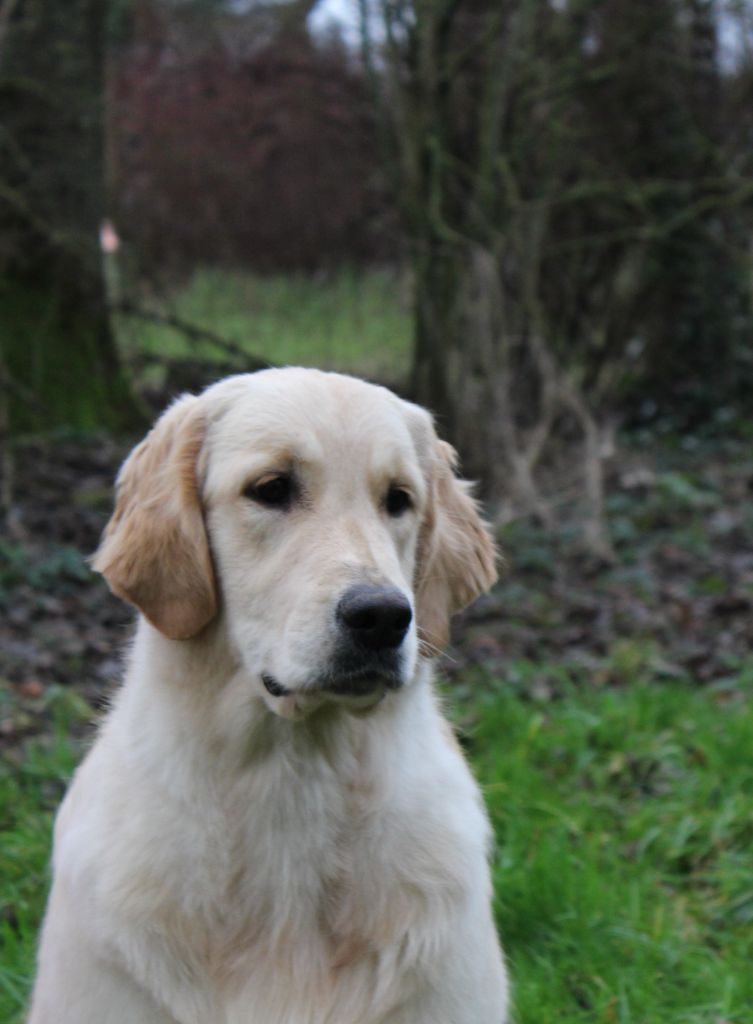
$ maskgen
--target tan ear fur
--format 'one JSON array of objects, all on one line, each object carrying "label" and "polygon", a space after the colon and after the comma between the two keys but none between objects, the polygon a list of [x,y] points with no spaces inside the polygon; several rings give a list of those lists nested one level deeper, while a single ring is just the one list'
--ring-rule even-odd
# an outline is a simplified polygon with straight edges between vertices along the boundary
[{"label": "tan ear fur", "polygon": [[423,651],[427,655],[437,654],[448,642],[450,616],[460,610],[493,585],[497,578],[497,552],[487,525],[480,516],[477,504],[470,495],[470,485],[454,476],[458,456],[447,442],[436,440],[432,463],[432,475],[429,505],[419,548],[416,587],[417,622]]},{"label": "tan ear fur", "polygon": [[165,412],[145,439],[133,450],[122,467],[116,484],[116,507],[91,564],[104,575],[113,593],[136,606],[160,632],[172,639],[187,639],[199,632],[215,616],[217,603],[214,573],[204,522],[197,479],[197,461],[206,430],[197,397],[184,395]]}]

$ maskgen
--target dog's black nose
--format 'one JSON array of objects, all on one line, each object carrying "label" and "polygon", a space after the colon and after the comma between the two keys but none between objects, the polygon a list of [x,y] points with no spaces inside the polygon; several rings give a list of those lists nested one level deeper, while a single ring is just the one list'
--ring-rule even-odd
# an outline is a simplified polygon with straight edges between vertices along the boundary
[{"label": "dog's black nose", "polygon": [[358,584],[347,590],[337,605],[337,616],[340,622],[347,630],[352,640],[364,647],[372,650],[396,648],[402,641],[413,618],[410,603],[403,593],[394,587],[366,584]]}]

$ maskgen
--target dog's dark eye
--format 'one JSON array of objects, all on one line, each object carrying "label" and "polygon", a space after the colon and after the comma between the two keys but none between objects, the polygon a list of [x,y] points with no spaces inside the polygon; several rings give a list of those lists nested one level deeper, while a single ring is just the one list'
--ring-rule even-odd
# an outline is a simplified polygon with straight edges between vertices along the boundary
[{"label": "dog's dark eye", "polygon": [[399,517],[412,507],[413,502],[410,493],[402,487],[394,485],[388,490],[385,501],[385,507],[388,514],[393,517]]},{"label": "dog's dark eye", "polygon": [[247,487],[244,492],[245,496],[258,503],[267,507],[285,509],[291,505],[295,490],[294,482],[291,476],[287,474],[276,474],[264,477]]}]

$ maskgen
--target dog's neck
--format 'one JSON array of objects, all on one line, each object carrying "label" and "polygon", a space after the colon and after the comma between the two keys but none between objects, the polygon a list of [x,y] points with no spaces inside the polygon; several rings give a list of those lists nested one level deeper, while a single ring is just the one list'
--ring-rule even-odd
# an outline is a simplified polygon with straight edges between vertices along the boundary
[{"label": "dog's neck", "polygon": [[[325,704],[300,721],[287,721],[269,710],[255,680],[233,655],[220,624],[197,641],[175,641],[164,637],[142,618],[138,626],[124,682],[106,728],[117,730],[125,749],[136,755],[140,765],[152,772],[156,784],[165,764],[173,763],[165,755],[165,743],[180,747],[182,765],[204,786],[208,779],[233,779],[266,760],[273,751],[283,752],[289,765],[310,763],[311,754],[318,752],[324,759],[354,762],[368,756],[368,746],[409,742],[411,719],[427,701],[432,702],[430,663],[420,661],[414,677],[401,692],[391,693],[365,717],[357,717],[341,706]],[[193,784],[186,780],[162,780],[187,786]]]}]

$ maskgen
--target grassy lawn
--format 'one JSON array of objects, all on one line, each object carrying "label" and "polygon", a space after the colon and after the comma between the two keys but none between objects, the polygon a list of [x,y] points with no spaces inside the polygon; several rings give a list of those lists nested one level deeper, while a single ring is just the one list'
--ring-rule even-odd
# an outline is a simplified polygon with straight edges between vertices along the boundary
[{"label": "grassy lawn", "polygon": [[[92,711],[72,692],[57,688],[48,693],[44,703],[54,725],[50,734],[21,746],[5,747],[0,742],[0,1020],[9,1024],[20,1023],[33,971],[34,946],[46,895],[53,815],[82,751],[81,744],[72,739],[73,734],[80,734]],[[4,731],[24,727],[23,714],[14,703],[9,685],[0,679],[0,722]]]},{"label": "grassy lawn", "polygon": [[[752,673],[717,689],[636,678],[625,688],[574,688],[555,701],[531,701],[527,683],[543,666],[521,664],[507,681],[470,673],[454,685],[448,699],[485,790],[498,841],[494,862],[498,916],[512,970],[518,1024],[603,1022],[609,1024],[749,1024],[753,1019],[753,737]],[[53,736],[28,743],[21,753],[6,752],[0,761],[0,1020],[16,1024],[28,988],[36,932],[44,898],[51,815],[81,748],[67,736],[80,727],[81,706],[58,695]],[[2,715],[13,713],[6,700]]]},{"label": "grassy lawn", "polygon": [[[411,320],[398,275],[389,271],[353,272],[345,270],[323,278],[300,275],[284,275],[260,278],[248,274],[209,269],[195,273],[187,285],[174,295],[168,307],[170,312],[184,321],[206,329],[241,346],[249,354],[277,365],[311,365],[397,383],[406,377],[410,364]],[[224,358],[223,353],[205,341],[198,347],[169,326],[119,318],[118,335],[125,353],[139,351],[170,357]]]},{"label": "grassy lawn", "polygon": [[519,1024],[562,1022],[618,1022],[622,1024],[739,1024],[753,1021],[753,789],[751,680],[737,692],[700,690],[688,685],[636,680],[626,690],[572,691],[560,701],[536,707],[496,680],[478,681],[460,709],[471,719],[471,754],[485,789],[498,841],[494,870],[499,922],[510,960]]}]

